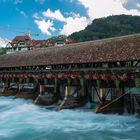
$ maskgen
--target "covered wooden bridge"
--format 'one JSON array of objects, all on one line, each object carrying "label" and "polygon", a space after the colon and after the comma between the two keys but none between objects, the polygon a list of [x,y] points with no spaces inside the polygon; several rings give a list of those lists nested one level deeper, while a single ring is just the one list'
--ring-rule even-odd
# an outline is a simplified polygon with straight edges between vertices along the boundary
[{"label": "covered wooden bridge", "polygon": [[[111,38],[107,39],[70,44],[62,47],[50,47],[42,49],[11,54],[4,55],[0,56],[0,78],[6,90],[10,88],[10,83],[16,83],[19,91],[22,83],[33,83],[35,92],[40,93],[39,97],[44,104],[52,104],[59,99],[63,100],[59,107],[59,108],[71,108],[81,106],[85,104],[88,101],[95,103],[100,103],[104,107],[99,107],[105,110],[108,106],[112,107],[115,102],[119,100],[119,104],[115,105],[115,110],[114,108],[106,111],[123,112],[122,105],[124,108],[124,104],[127,104],[129,113],[130,111],[134,111],[134,101],[130,100],[129,101],[127,96],[124,103],[124,96],[126,93],[126,88],[132,88],[140,86],[140,44],[140,34]],[[40,100],[36,100],[36,103],[40,104]],[[45,102],[42,98],[42,96],[45,96]],[[77,99],[73,104],[73,98]],[[135,97],[137,101],[139,102],[139,98]],[[51,95],[45,95],[50,93],[51,91]],[[17,94],[22,98],[22,95]],[[39,94],[34,94],[37,96]],[[48,102],[46,103],[46,99]]]}]

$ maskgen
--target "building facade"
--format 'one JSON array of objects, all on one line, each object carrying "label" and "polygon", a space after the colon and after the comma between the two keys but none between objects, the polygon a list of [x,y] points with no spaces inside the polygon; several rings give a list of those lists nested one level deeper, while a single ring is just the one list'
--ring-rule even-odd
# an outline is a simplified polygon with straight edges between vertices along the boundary
[{"label": "building facade", "polygon": [[30,44],[31,38],[28,36],[16,36],[13,40],[6,45],[6,54],[8,54],[20,51],[25,51],[30,50]]},{"label": "building facade", "polygon": [[72,43],[72,41],[66,37],[60,37],[62,36],[55,37],[45,40],[33,40],[28,36],[16,36],[13,40],[6,45],[6,54],[10,54],[15,52],[24,51],[33,50],[43,48],[57,46],[63,47],[64,45]]}]

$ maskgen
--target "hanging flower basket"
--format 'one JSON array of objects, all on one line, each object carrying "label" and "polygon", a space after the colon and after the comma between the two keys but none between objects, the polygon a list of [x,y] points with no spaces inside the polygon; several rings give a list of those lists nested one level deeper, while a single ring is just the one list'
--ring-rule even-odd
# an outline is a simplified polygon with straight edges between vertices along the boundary
[{"label": "hanging flower basket", "polygon": [[16,78],[16,74],[13,74],[13,77]]},{"label": "hanging flower basket", "polygon": [[100,76],[101,80],[108,80],[108,79],[107,75],[103,74]]},{"label": "hanging flower basket", "polygon": [[63,74],[63,78],[65,79],[69,79],[70,78],[70,74],[66,73],[67,74]]},{"label": "hanging flower basket", "polygon": [[93,74],[92,76],[92,80],[100,80],[100,76],[96,74]]},{"label": "hanging flower basket", "polygon": [[119,77],[120,80],[125,81],[127,80],[127,75],[125,74],[121,75]]},{"label": "hanging flower basket", "polygon": [[92,79],[92,76],[89,74],[85,74],[84,78],[88,80]]},{"label": "hanging flower basket", "polygon": [[20,74],[19,77],[22,78],[25,76],[22,74]]},{"label": "hanging flower basket", "polygon": [[32,74],[30,73],[29,72],[28,77],[32,77]]},{"label": "hanging flower basket", "polygon": [[19,74],[16,74],[16,78],[19,78]]},{"label": "hanging flower basket", "polygon": [[118,80],[118,76],[116,75],[111,75],[111,80]]},{"label": "hanging flower basket", "polygon": [[24,78],[28,78],[28,75],[26,74],[24,74]]},{"label": "hanging flower basket", "polygon": [[76,76],[73,74],[71,74],[70,77],[72,79],[76,79]]},{"label": "hanging flower basket", "polygon": [[42,78],[45,78],[45,74],[43,73],[44,74],[40,74],[41,79]]},{"label": "hanging flower basket", "polygon": [[48,79],[52,79],[54,77],[53,74],[49,73],[47,74],[46,75],[47,80]]},{"label": "hanging flower basket", "polygon": [[39,74],[35,74],[34,77],[34,78],[39,79]]},{"label": "hanging flower basket", "polygon": [[63,79],[63,75],[64,74],[60,73],[57,75],[58,79]]},{"label": "hanging flower basket", "polygon": [[36,75],[34,74],[31,75],[33,76],[31,77],[36,78]]},{"label": "hanging flower basket", "polygon": [[79,73],[76,73],[76,77],[77,79],[81,79],[82,77],[83,76]]},{"label": "hanging flower basket", "polygon": [[134,76],[131,75],[127,77],[127,80],[134,80]]},{"label": "hanging flower basket", "polygon": [[11,75],[10,73],[9,78],[12,78],[12,74]]}]

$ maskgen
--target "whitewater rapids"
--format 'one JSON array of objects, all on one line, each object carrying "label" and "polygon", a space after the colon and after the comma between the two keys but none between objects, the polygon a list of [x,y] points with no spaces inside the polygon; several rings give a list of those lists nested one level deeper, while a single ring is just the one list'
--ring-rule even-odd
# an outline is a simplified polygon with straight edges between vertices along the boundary
[{"label": "whitewater rapids", "polygon": [[50,110],[48,110],[44,107],[37,106],[32,103],[32,101],[28,100],[18,99],[14,99],[14,97],[0,97],[0,140],[97,140],[95,139],[102,140],[140,140],[140,120],[138,117],[125,115],[121,116],[117,115],[111,115],[95,114],[91,111],[79,110],[63,110],[58,112]]}]

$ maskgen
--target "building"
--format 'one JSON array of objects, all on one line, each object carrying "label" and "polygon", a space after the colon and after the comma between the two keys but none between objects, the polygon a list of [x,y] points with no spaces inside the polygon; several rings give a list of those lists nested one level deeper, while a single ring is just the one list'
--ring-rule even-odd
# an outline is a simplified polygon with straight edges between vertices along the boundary
[{"label": "building", "polygon": [[59,36],[53,37],[49,39],[49,46],[65,46],[67,44],[73,43],[71,42],[73,41],[65,36],[61,35]]},{"label": "building", "polygon": [[6,45],[6,53],[8,54],[19,51],[23,51],[30,50],[30,44],[31,38],[28,36],[16,36],[13,40]]},{"label": "building", "polygon": [[28,36],[16,36],[13,40],[6,45],[6,54],[8,54],[21,51],[25,51],[38,49],[43,48],[57,46],[64,46],[64,45],[72,43],[72,41],[66,37],[61,36],[55,37],[53,37],[47,40],[33,40]]},{"label": "building", "polygon": [[29,44],[30,44],[31,50],[39,49],[42,48],[49,47],[49,40],[31,40]]}]

